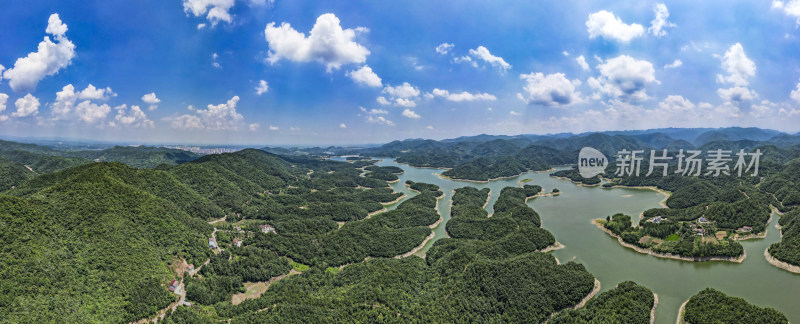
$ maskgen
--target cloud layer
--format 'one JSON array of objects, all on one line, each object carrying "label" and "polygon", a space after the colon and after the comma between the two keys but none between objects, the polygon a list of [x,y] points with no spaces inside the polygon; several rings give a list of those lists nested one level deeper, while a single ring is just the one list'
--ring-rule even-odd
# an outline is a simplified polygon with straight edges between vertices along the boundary
[{"label": "cloud layer", "polygon": [[285,22],[278,26],[273,22],[268,24],[265,30],[265,37],[270,49],[267,61],[274,64],[281,59],[285,59],[296,62],[303,62],[316,61],[325,65],[328,71],[339,68],[344,64],[353,64],[364,63],[370,51],[365,47],[355,41],[357,32],[366,30],[365,28],[343,29],[340,24],[340,20],[333,13],[327,13],[318,17],[315,24],[311,30],[308,37],[292,28],[290,24]]},{"label": "cloud layer", "polygon": [[31,91],[36,88],[37,84],[46,77],[54,75],[64,68],[70,65],[75,55],[75,45],[65,36],[68,26],[61,21],[58,14],[53,14],[49,17],[46,32],[54,37],[55,42],[51,41],[50,37],[45,36],[43,41],[39,43],[37,51],[31,53],[26,57],[17,59],[13,68],[10,68],[3,73],[3,77],[9,80],[9,85],[16,92]]}]

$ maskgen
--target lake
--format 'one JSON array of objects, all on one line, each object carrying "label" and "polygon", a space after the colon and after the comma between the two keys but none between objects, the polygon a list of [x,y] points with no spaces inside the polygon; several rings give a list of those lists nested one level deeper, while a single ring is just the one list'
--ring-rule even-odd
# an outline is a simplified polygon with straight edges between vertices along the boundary
[{"label": "lake", "polygon": [[800,276],[772,266],[764,259],[763,252],[771,244],[780,241],[779,231],[774,227],[779,217],[774,216],[769,224],[767,238],[742,241],[747,257],[742,264],[723,261],[695,262],[659,258],[636,252],[623,246],[592,224],[591,220],[622,212],[636,219],[641,212],[651,208],[658,208],[665,197],[659,193],[646,189],[583,187],[571,182],[550,177],[548,173],[529,172],[515,177],[482,183],[442,179],[438,175],[446,169],[417,168],[399,164],[390,159],[383,159],[378,166],[399,166],[406,172],[399,176],[401,181],[391,184],[395,191],[406,193],[409,197],[416,195],[403,184],[408,180],[437,184],[446,195],[439,201],[438,210],[444,220],[434,231],[437,235],[417,254],[424,255],[436,240],[446,237],[445,225],[450,216],[450,201],[454,189],[466,186],[491,189],[490,202],[487,207],[489,214],[502,188],[509,186],[518,186],[521,179],[533,179],[525,184],[539,185],[544,188],[544,193],[558,187],[562,195],[530,199],[528,204],[541,215],[543,227],[551,232],[564,248],[550,253],[562,262],[574,261],[582,264],[602,283],[602,292],[611,289],[624,280],[632,280],[654,291],[659,297],[659,304],[656,310],[656,323],[672,323],[676,321],[678,309],[683,302],[706,287],[712,287],[732,296],[741,297],[758,306],[774,308],[784,313],[791,322],[800,323]]}]

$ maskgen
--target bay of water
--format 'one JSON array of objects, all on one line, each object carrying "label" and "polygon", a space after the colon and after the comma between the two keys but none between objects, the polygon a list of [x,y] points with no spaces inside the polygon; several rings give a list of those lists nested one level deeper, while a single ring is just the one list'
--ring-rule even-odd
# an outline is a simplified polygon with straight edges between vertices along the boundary
[{"label": "bay of water", "polygon": [[771,244],[780,241],[779,231],[773,226],[777,223],[777,214],[772,218],[766,238],[742,241],[747,257],[742,264],[724,261],[694,262],[660,258],[636,252],[620,245],[615,238],[610,237],[591,223],[591,219],[602,218],[620,212],[632,216],[635,220],[639,214],[650,208],[659,208],[664,195],[648,189],[615,188],[609,189],[579,186],[567,180],[554,179],[548,173],[529,172],[515,177],[480,183],[444,179],[437,176],[446,169],[417,168],[399,164],[390,159],[384,159],[377,165],[401,167],[405,172],[398,182],[391,184],[395,191],[406,193],[409,197],[416,195],[403,184],[408,180],[437,184],[446,195],[438,203],[438,211],[444,220],[434,231],[436,235],[417,255],[424,255],[436,240],[446,237],[445,225],[450,216],[450,202],[454,189],[466,186],[491,189],[490,201],[487,207],[489,214],[502,188],[509,186],[519,186],[519,180],[533,179],[525,184],[541,185],[546,193],[557,187],[562,193],[557,196],[530,199],[528,204],[541,215],[543,229],[548,229],[565,248],[550,253],[562,262],[574,261],[582,264],[602,283],[602,291],[607,291],[623,281],[631,280],[652,290],[659,296],[659,304],[656,310],[656,323],[675,323],[680,305],[703,288],[712,287],[732,296],[741,297],[758,306],[775,308],[785,314],[791,322],[800,323],[800,276],[772,266],[764,259],[763,252]]}]

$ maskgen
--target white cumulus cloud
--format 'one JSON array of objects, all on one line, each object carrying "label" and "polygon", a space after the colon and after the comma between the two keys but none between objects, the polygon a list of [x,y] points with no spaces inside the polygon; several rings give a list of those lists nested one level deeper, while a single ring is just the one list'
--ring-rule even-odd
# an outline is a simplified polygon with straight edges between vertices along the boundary
[{"label": "white cumulus cloud", "polygon": [[267,81],[261,79],[255,88],[256,94],[260,96],[261,95],[268,92],[269,88]]},{"label": "white cumulus cloud", "polygon": [[728,49],[722,58],[722,68],[729,74],[725,75],[721,74],[717,75],[717,81],[721,83],[728,83],[737,86],[747,86],[749,83],[747,78],[754,76],[756,72],[756,64],[746,56],[743,47],[740,43],[736,43]]},{"label": "white cumulus cloud", "polygon": [[394,103],[396,106],[407,107],[414,107],[416,106],[416,102],[414,100],[405,98],[396,98],[394,102]]},{"label": "white cumulus cloud", "polygon": [[586,61],[584,56],[582,55],[580,55],[580,56],[576,58],[576,61],[582,69],[582,70],[587,71],[591,70],[590,69],[590,67]]},{"label": "white cumulus cloud", "polygon": [[672,69],[677,68],[683,65],[683,63],[680,59],[676,59],[671,63],[664,66],[664,69]]},{"label": "white cumulus cloud", "polygon": [[383,124],[389,126],[394,126],[395,124],[390,120],[389,120],[382,116],[367,116],[367,122],[370,123]]},{"label": "white cumulus cloud", "polygon": [[253,132],[257,131],[260,127],[260,124],[256,123],[252,123],[248,125],[248,129],[252,132]]},{"label": "white cumulus cloud", "polygon": [[382,80],[369,66],[365,65],[357,70],[349,71],[345,74],[349,77],[355,82],[359,84],[371,87],[382,87]]},{"label": "white cumulus cloud", "polygon": [[16,112],[12,113],[12,117],[26,117],[28,116],[37,115],[40,104],[39,99],[30,94],[28,94],[22,98],[17,99],[15,102]]},{"label": "white cumulus cloud", "polygon": [[237,130],[245,118],[237,112],[236,107],[239,100],[239,96],[234,96],[225,103],[217,105],[208,105],[206,110],[199,110],[189,105],[189,109],[194,114],[185,114],[180,116],[169,118],[172,127],[179,129],[196,129],[219,130]]},{"label": "white cumulus cloud", "polygon": [[105,119],[110,112],[112,108],[107,104],[98,105],[87,100],[81,102],[76,106],[75,111],[79,120],[88,124],[92,124],[100,122]]},{"label": "white cumulus cloud", "polygon": [[790,0],[786,2],[776,0],[772,2],[772,9],[779,9],[783,11],[787,15],[791,17],[796,18],[796,24],[800,26],[800,0]]},{"label": "white cumulus cloud", "polygon": [[422,117],[412,110],[408,109],[404,109],[403,113],[402,111],[402,116],[413,119],[418,119]]},{"label": "white cumulus cloud", "polygon": [[738,103],[744,101],[751,101],[758,96],[756,92],[749,89],[745,87],[732,87],[727,89],[718,89],[717,93],[725,102]]},{"label": "white cumulus cloud", "polygon": [[659,103],[659,107],[664,111],[676,113],[686,113],[690,112],[695,109],[695,104],[689,100],[681,96],[677,95],[670,95]]},{"label": "white cumulus cloud", "polygon": [[362,107],[360,107],[361,111],[362,111],[369,114],[375,115],[384,114],[388,114],[388,112],[387,110],[379,109],[374,109],[367,110],[366,108]]},{"label": "white cumulus cloud", "polygon": [[143,95],[141,99],[144,102],[152,105],[160,103],[161,101],[156,95],[154,92],[151,92],[151,93]]},{"label": "white cumulus cloud", "polygon": [[78,95],[75,91],[73,84],[68,84],[62,88],[62,91],[56,93],[56,100],[51,106],[52,111],[51,112],[54,116],[55,119],[59,119],[66,118],[67,116],[72,110],[77,100]]},{"label": "white cumulus cloud", "polygon": [[[0,113],[3,113],[6,109],[6,107],[7,101],[9,97],[7,94],[1,93],[0,94]],[[8,119],[8,116],[0,114],[0,122]]]},{"label": "white cumulus cloud", "polygon": [[598,37],[602,37],[607,39],[614,40],[626,43],[644,34],[644,28],[642,25],[634,23],[629,25],[624,23],[619,17],[617,17],[611,12],[604,10],[602,10],[597,12],[590,14],[586,22],[587,30],[589,33],[591,39]]},{"label": "white cumulus cloud", "polygon": [[421,93],[418,88],[406,82],[397,86],[388,85],[381,91],[389,96],[388,100],[386,97],[380,96],[376,99],[378,103],[385,105],[394,104],[395,106],[410,107],[416,107],[416,100]]},{"label": "white cumulus cloud", "polygon": [[318,17],[315,24],[311,30],[308,37],[304,34],[293,29],[289,23],[284,22],[278,27],[273,21],[267,25],[265,31],[265,37],[270,47],[267,62],[274,63],[282,59],[298,62],[316,61],[325,65],[328,71],[339,68],[344,64],[355,64],[364,63],[370,51],[365,47],[355,41],[356,33],[360,31],[365,31],[367,28],[360,27],[353,29],[343,29],[338,18],[333,13],[327,13]]},{"label": "white cumulus cloud", "polygon": [[[799,105],[800,103],[800,83],[798,83],[795,90],[791,91],[790,95],[790,99],[791,98],[797,102]],[[0,111],[2,111],[1,109]]]},{"label": "white cumulus cloud", "polygon": [[213,53],[212,56],[212,66],[215,68],[220,69],[222,68],[220,64],[217,60],[219,57],[219,55],[217,53]]},{"label": "white cumulus cloud", "polygon": [[67,25],[62,23],[58,14],[52,14],[49,18],[46,32],[54,37],[56,42],[51,41],[50,37],[45,36],[43,41],[39,43],[37,52],[29,53],[27,57],[17,59],[13,68],[8,69],[3,73],[3,77],[9,81],[9,86],[15,91],[29,91],[34,89],[41,80],[48,76],[54,75],[62,69],[70,65],[75,55],[75,46],[65,35],[67,29]]},{"label": "white cumulus cloud", "polygon": [[187,15],[191,14],[197,17],[201,17],[205,16],[208,21],[214,26],[221,21],[231,23],[232,21],[230,10],[234,5],[234,0],[184,0],[183,3],[184,11]]},{"label": "white cumulus cloud", "polygon": [[141,100],[149,105],[148,110],[152,111],[158,108],[158,105],[161,101],[156,95],[153,91],[151,93],[143,95],[141,98]]},{"label": "white cumulus cloud", "polygon": [[468,101],[493,101],[497,99],[495,96],[487,93],[475,93],[475,94],[465,91],[458,93],[451,93],[447,90],[446,90],[436,88],[432,90],[432,95],[443,98],[449,101],[459,102]]},{"label": "white cumulus cloud", "polygon": [[78,100],[85,100],[88,102],[92,100],[107,100],[118,95],[108,87],[98,89],[90,83],[83,91],[76,91],[75,87],[71,83],[62,88],[62,90],[56,93],[56,99],[51,105],[51,112],[53,120],[69,119]]},{"label": "white cumulus cloud", "polygon": [[597,78],[592,77],[586,82],[596,91],[594,97],[598,99],[603,96],[620,99],[624,101],[639,101],[647,99],[646,86],[651,83],[660,83],[655,77],[655,71],[652,64],[645,60],[638,60],[626,55],[622,55],[609,59],[596,67],[600,74]]},{"label": "white cumulus cloud", "polygon": [[382,96],[380,96],[376,98],[376,100],[379,104],[384,105],[389,105],[391,104],[386,97]]},{"label": "white cumulus cloud", "polygon": [[556,73],[545,75],[542,73],[532,73],[528,74],[521,74],[519,78],[526,82],[523,88],[525,94],[518,93],[518,98],[530,104],[534,104],[546,106],[564,106],[581,102],[580,93],[576,91],[575,86],[577,82],[568,80],[563,73]]},{"label": "white cumulus cloud", "polygon": [[454,48],[454,44],[445,42],[438,45],[435,49],[436,52],[443,55],[447,54],[450,51]]},{"label": "white cumulus cloud", "polygon": [[512,66],[505,61],[502,57],[496,56],[490,53],[490,52],[485,46],[479,46],[475,49],[470,49],[469,54],[492,65],[499,68],[503,71],[508,70]]},{"label": "white cumulus cloud", "polygon": [[403,98],[409,98],[416,97],[420,95],[420,90],[407,82],[404,82],[403,84],[394,87],[390,86],[386,86],[383,90],[384,93],[386,93],[392,97]]},{"label": "white cumulus cloud", "polygon": [[671,27],[675,27],[676,25],[668,20],[669,16],[669,11],[664,3],[657,3],[654,8],[655,14],[655,18],[651,21],[651,25],[647,30],[653,35],[660,38],[661,37],[667,35],[666,29]]},{"label": "white cumulus cloud", "polygon": [[116,97],[118,95],[113,92],[111,88],[109,87],[99,89],[91,84],[89,84],[86,89],[80,92],[78,99],[101,100],[107,100],[112,97]]},{"label": "white cumulus cloud", "polygon": [[115,118],[116,122],[114,126],[118,123],[123,126],[137,128],[154,128],[154,123],[152,120],[148,119],[146,115],[138,105],[132,105],[128,110],[127,105],[123,105],[114,108],[117,112],[116,116]]}]

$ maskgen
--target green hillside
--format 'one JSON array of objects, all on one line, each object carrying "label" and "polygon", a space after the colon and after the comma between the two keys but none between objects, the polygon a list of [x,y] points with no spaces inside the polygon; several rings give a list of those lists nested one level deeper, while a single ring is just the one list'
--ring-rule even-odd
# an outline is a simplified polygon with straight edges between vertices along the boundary
[{"label": "green hillside", "polygon": [[167,264],[177,258],[185,258],[191,262],[201,262],[209,253],[203,246],[212,229],[200,219],[191,216],[173,203],[125,180],[137,176],[136,170],[119,163],[99,163],[52,175],[50,181],[37,181],[9,193],[16,196],[0,195],[0,220],[3,244],[2,259],[9,261],[2,264],[0,316],[13,322],[49,322],[56,316],[65,322],[121,322],[135,320],[153,313],[175,299],[162,285],[172,276]]}]

